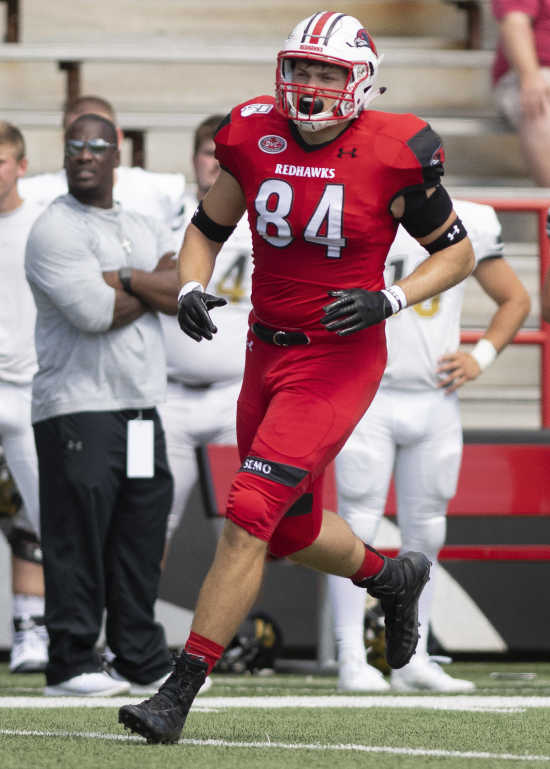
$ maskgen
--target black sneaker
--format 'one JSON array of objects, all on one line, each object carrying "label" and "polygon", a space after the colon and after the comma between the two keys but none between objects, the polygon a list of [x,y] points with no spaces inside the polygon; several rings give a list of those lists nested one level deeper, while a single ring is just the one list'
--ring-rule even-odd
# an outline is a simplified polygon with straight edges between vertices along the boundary
[{"label": "black sneaker", "polygon": [[366,589],[374,597],[379,599],[385,615],[386,659],[391,668],[398,669],[406,665],[415,652],[419,638],[418,627],[418,599],[429,577],[431,563],[424,554],[410,551],[393,558],[384,558],[384,564],[381,571],[373,577],[367,578],[356,584]]},{"label": "black sneaker", "polygon": [[178,741],[194,698],[205,681],[208,667],[206,663],[182,651],[175,664],[175,670],[154,696],[137,705],[125,705],[119,709],[119,723],[146,738],[148,743],[174,743]]}]

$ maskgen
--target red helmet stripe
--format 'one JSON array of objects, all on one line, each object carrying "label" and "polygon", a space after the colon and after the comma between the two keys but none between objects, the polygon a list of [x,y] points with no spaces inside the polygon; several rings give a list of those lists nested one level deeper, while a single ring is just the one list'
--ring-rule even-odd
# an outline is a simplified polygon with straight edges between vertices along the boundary
[{"label": "red helmet stripe", "polygon": [[322,11],[321,13],[314,14],[314,15],[310,17],[304,30],[303,37],[302,35],[301,43],[305,43],[309,33],[309,30],[311,26],[315,21],[317,19],[322,15]]},{"label": "red helmet stripe", "polygon": [[332,12],[324,12],[318,20],[311,34],[309,42],[312,44],[319,44],[319,39],[322,35],[321,34],[324,27],[335,14]]}]

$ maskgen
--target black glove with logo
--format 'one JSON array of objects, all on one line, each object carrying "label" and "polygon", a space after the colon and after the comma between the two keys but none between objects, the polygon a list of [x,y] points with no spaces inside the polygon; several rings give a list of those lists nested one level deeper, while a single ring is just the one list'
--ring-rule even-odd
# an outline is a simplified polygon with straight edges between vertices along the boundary
[{"label": "black glove with logo", "polygon": [[381,291],[370,291],[359,288],[329,291],[329,296],[337,297],[335,301],[323,307],[325,313],[321,321],[328,331],[335,331],[338,335],[345,336],[376,324],[391,316],[394,312],[388,297]]},{"label": "black glove with logo", "polygon": [[177,316],[180,327],[182,331],[199,343],[203,338],[211,340],[213,334],[217,332],[217,328],[210,318],[209,311],[215,307],[221,307],[228,303],[224,298],[205,293],[199,289],[195,288],[182,296],[178,301],[178,307]]}]

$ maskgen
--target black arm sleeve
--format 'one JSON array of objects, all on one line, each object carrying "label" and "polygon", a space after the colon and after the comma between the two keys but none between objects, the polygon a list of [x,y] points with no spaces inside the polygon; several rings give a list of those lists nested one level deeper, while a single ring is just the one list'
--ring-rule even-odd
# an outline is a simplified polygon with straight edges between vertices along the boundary
[{"label": "black arm sleeve", "polygon": [[432,195],[428,198],[424,189],[414,189],[404,190],[402,194],[405,200],[405,211],[400,221],[408,232],[415,238],[425,237],[445,223],[453,208],[452,202],[445,188],[438,184]]},{"label": "black arm sleeve", "polygon": [[231,226],[221,225],[212,220],[205,212],[201,201],[192,217],[191,221],[208,239],[218,243],[222,243],[228,239],[235,229],[236,225]]}]

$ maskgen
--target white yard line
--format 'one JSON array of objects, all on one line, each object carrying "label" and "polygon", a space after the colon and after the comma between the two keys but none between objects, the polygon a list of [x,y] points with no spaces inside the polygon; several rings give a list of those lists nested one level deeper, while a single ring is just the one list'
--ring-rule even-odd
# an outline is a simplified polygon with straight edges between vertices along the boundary
[{"label": "white yard line", "polygon": [[[406,709],[417,708],[438,710],[499,712],[516,712],[529,708],[550,708],[550,697],[520,696],[480,696],[476,695],[410,696],[401,696],[329,695],[327,696],[272,696],[250,697],[212,697],[202,696],[193,703],[193,712],[238,708],[266,709],[303,708],[397,708]],[[0,697],[0,708],[38,708],[82,707],[87,708],[108,707],[117,708],[130,702],[137,702],[144,698],[126,697],[24,697]]]},{"label": "white yard line", "polygon": [[[303,750],[325,752],[348,752],[386,754],[422,757],[454,757],[472,759],[485,759],[550,762],[550,756],[468,751],[453,751],[434,749],[410,748],[399,748],[388,746],[374,746],[353,744],[285,743],[268,741],[264,742],[237,742],[222,740],[209,740],[181,739],[178,744],[205,747],[276,749],[283,750]],[[0,735],[10,736],[31,737],[75,738],[96,739],[120,741],[139,741],[143,742],[142,738],[117,734],[91,732],[21,730],[0,729]]]}]

